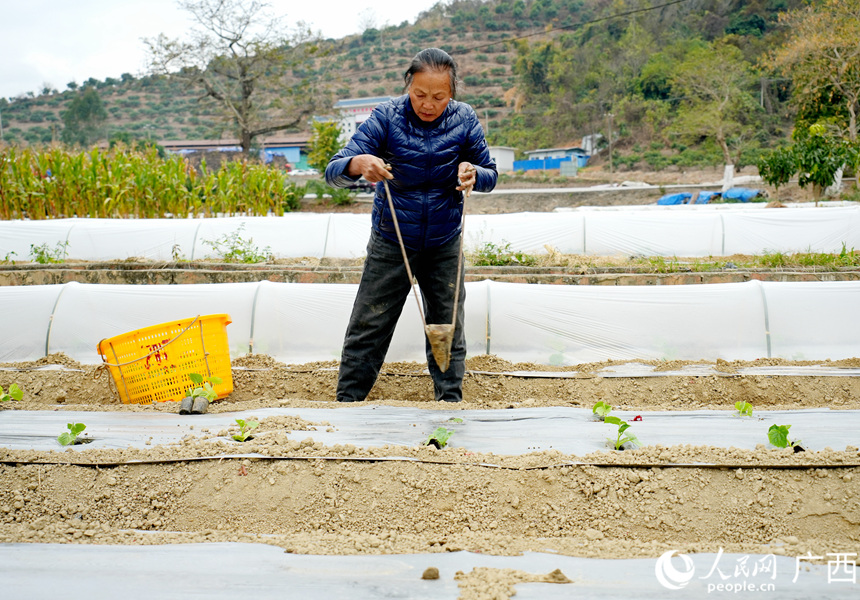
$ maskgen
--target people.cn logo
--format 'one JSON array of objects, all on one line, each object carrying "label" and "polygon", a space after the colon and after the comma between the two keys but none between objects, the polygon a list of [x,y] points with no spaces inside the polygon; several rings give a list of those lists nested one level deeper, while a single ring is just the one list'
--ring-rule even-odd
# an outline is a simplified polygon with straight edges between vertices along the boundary
[{"label": "people.cn logo", "polygon": [[689,556],[680,554],[678,555],[683,563],[683,570],[677,570],[670,560],[677,550],[670,550],[661,555],[658,559],[655,566],[655,574],[659,583],[667,589],[678,590],[684,588],[689,582],[693,578],[695,569],[692,560]]}]

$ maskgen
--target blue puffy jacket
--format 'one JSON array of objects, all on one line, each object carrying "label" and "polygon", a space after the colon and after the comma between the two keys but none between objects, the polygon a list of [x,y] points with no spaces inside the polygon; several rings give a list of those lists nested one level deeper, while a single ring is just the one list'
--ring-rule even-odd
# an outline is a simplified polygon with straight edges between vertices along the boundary
[{"label": "blue puffy jacket", "polygon": [[[477,169],[474,191],[489,192],[495,187],[497,176],[495,162],[490,156],[483,130],[473,109],[467,104],[450,100],[443,114],[433,122],[422,122],[413,111],[408,94],[378,105],[367,120],[361,124],[347,145],[330,160],[325,172],[326,183],[334,187],[345,187],[357,180],[349,175],[347,169],[351,157],[364,154],[377,156],[392,166],[393,179],[388,182],[402,236],[407,247],[416,250],[443,245],[459,235],[463,206],[463,192],[455,190],[459,184],[457,176],[459,162],[471,162]],[[382,182],[376,186],[372,219],[373,227],[385,238],[396,243],[397,238]]]}]

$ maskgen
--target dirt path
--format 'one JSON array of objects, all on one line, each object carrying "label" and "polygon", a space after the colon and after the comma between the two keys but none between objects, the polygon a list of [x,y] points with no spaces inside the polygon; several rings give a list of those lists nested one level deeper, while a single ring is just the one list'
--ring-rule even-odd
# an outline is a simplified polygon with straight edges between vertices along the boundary
[{"label": "dirt path", "polygon": [[[590,407],[600,399],[620,409],[668,410],[731,409],[736,401],[746,401],[761,409],[785,409],[827,407],[838,409],[860,409],[860,378],[849,377],[739,375],[743,367],[806,365],[819,364],[812,362],[797,363],[775,359],[752,361],[720,361],[712,366],[720,375],[642,377],[638,378],[601,376],[600,370],[625,363],[608,361],[563,368],[532,364],[514,364],[494,356],[481,355],[468,359],[462,408],[483,409],[553,406]],[[16,382],[25,392],[25,401],[10,407],[32,410],[54,410],[61,407],[78,410],[141,410],[176,411],[175,404],[169,403],[143,407],[121,404],[112,386],[108,372],[93,365],[82,365],[59,353],[32,362],[0,364],[0,384],[4,389]],[[210,411],[230,411],[269,406],[320,407],[333,403],[338,364],[334,361],[299,365],[284,365],[264,354],[235,358],[233,365],[234,392],[211,406]],[[367,401],[383,404],[434,408],[432,385],[423,363],[386,363]],[[508,376],[502,373],[515,371],[559,372],[573,376],[562,379]],[[637,361],[653,365],[657,371],[677,371],[689,364],[708,364],[680,361]],[[859,367],[860,358],[823,363],[832,367]],[[62,365],[64,370],[44,370],[49,364]]]}]

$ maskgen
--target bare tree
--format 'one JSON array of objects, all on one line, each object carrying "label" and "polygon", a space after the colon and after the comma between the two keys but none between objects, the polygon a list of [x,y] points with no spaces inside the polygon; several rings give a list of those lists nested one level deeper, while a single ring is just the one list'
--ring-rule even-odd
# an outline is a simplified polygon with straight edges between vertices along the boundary
[{"label": "bare tree", "polygon": [[149,50],[151,70],[156,73],[181,77],[202,91],[201,100],[210,99],[216,103],[225,119],[235,131],[243,151],[248,152],[255,137],[296,127],[307,121],[326,96],[316,89],[320,79],[313,76],[313,60],[319,52],[318,37],[302,26],[297,32],[289,33],[279,20],[268,13],[266,4],[257,0],[180,0],[179,5],[192,15],[197,24],[186,41],[169,39],[161,33],[157,38],[144,40]]},{"label": "bare tree", "polygon": [[366,8],[358,13],[358,30],[362,33],[369,29],[378,29],[379,27],[376,12],[371,8]]},{"label": "bare tree", "polygon": [[846,114],[847,136],[852,142],[858,140],[858,114],[860,110],[860,3],[856,0],[826,0],[814,3],[782,16],[781,21],[788,27],[789,38],[783,46],[771,55],[772,65],[785,71],[794,81],[794,100],[812,113],[822,113],[823,105],[832,104],[841,105]]}]

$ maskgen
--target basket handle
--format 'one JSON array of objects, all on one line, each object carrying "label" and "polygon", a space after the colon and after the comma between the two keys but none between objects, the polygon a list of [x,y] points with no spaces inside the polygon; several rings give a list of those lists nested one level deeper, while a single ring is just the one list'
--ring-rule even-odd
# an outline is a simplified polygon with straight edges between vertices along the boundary
[{"label": "basket handle", "polygon": [[[187,327],[168,342],[151,351],[147,354],[127,362],[116,364],[110,363],[105,360],[104,355],[100,354],[103,360],[104,366],[113,367],[121,367],[146,359],[150,357],[175,341],[187,332],[197,321],[201,317],[198,314]],[[101,343],[104,339],[98,345],[101,349]]]}]

